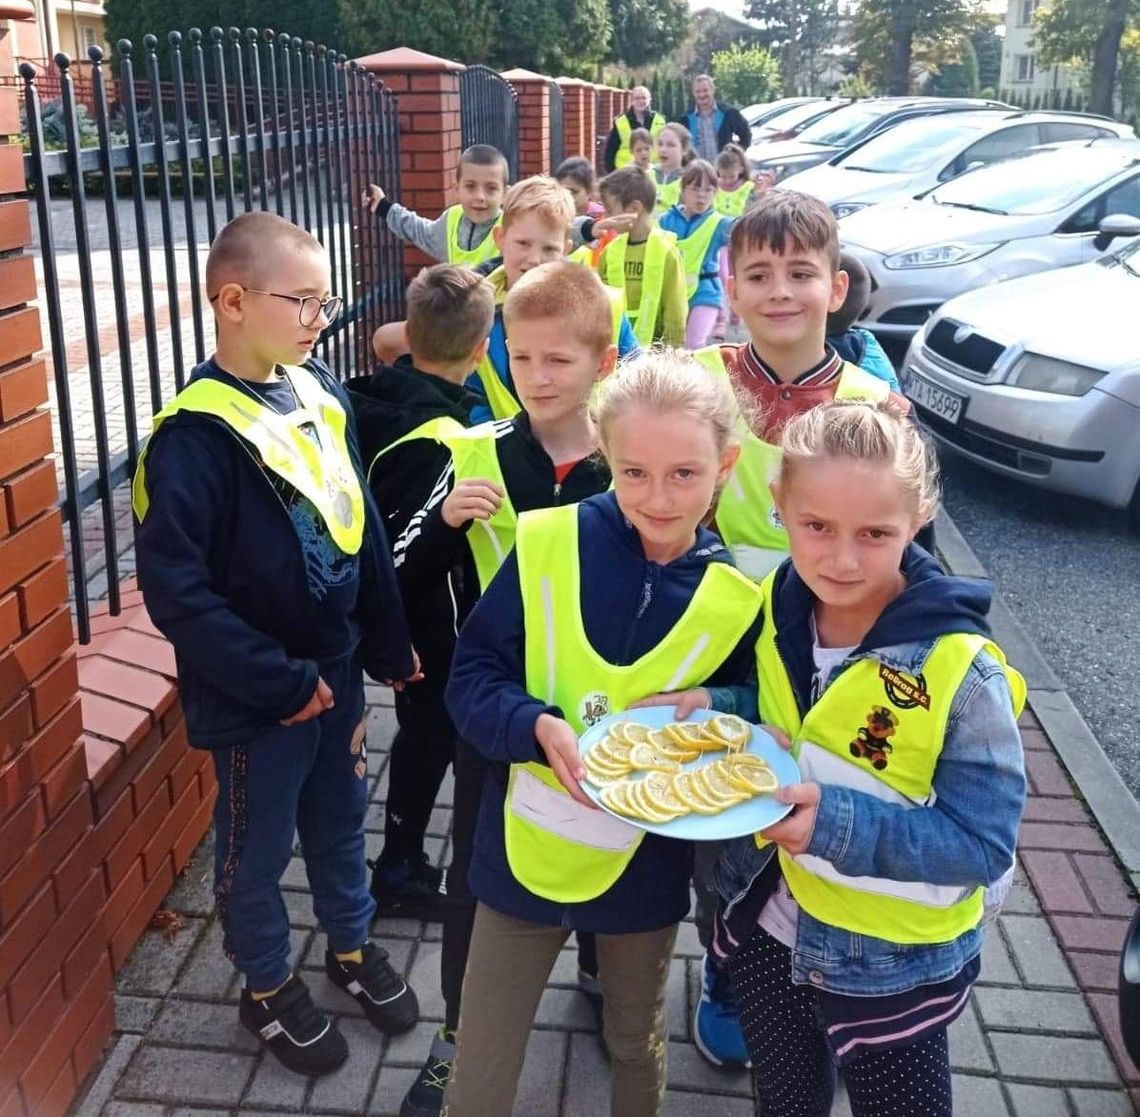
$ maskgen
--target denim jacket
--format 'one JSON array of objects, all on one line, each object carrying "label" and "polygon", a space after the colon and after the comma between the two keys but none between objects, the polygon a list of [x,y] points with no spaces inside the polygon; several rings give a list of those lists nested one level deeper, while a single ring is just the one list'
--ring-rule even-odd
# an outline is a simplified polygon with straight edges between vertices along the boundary
[{"label": "denim jacket", "polygon": [[[808,853],[827,859],[845,876],[872,876],[945,885],[985,886],[988,911],[999,907],[1012,879],[1017,834],[1027,792],[1023,752],[1004,669],[984,650],[971,665],[952,702],[945,740],[932,780],[937,802],[930,808],[905,810],[840,785],[824,785]],[[949,979],[980,951],[984,922],[950,942],[931,945],[901,945],[884,938],[861,935],[816,920],[800,908],[792,980],[843,995],[882,996]],[[729,953],[745,941],[763,904],[777,882],[773,844],[760,850],[750,836],[725,844],[717,864],[716,883],[722,902],[722,925],[729,941],[720,943]],[[937,636],[874,647],[863,644],[828,677],[828,685],[853,662],[869,656],[909,676],[920,674]],[[937,582],[951,582],[922,551],[912,547],[938,573]],[[922,577],[924,591],[938,596],[940,587]],[[989,596],[984,582],[971,587]]]}]

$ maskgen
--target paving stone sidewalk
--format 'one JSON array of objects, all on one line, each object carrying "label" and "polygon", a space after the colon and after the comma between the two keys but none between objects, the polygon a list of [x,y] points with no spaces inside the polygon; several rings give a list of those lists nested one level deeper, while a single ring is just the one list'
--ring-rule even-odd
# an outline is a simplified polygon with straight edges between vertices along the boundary
[{"label": "paving stone sidewalk", "polygon": [[[423,1021],[407,1035],[384,1041],[363,1020],[355,1002],[329,984],[321,968],[324,945],[312,915],[303,862],[295,858],[283,879],[296,960],[321,1007],[335,1015],[353,1050],[343,1070],[316,1082],[293,1076],[265,1055],[237,1022],[238,976],[222,955],[211,889],[212,841],[207,838],[165,902],[186,924],[173,940],[149,931],[117,979],[117,1030],[101,1070],[72,1110],[72,1117],[263,1117],[275,1113],[395,1115],[444,1011],[439,988],[440,926],[392,919],[378,923],[374,933],[418,992]],[[1130,900],[1127,886],[1061,771],[1035,718],[1023,717],[1032,792],[1025,826],[1030,847],[1061,840],[1063,846],[1022,852],[1029,876],[1021,872],[1003,914],[986,939],[981,978],[970,1007],[950,1032],[957,1112],[965,1117],[1115,1117],[1140,1111],[1140,1075],[1125,1081],[1113,1054],[1115,999],[1106,989]],[[591,1013],[575,987],[576,955],[564,950],[542,999],[529,1046],[515,1112],[520,1117],[593,1117],[608,1111],[607,1069],[596,1041]],[[693,923],[682,925],[668,983],[670,1041],[668,1116],[745,1117],[752,1112],[747,1074],[717,1072],[706,1065],[690,1041],[702,953]],[[389,744],[395,725],[389,691],[369,687],[370,759],[376,772],[366,826],[369,856],[381,848]],[[436,864],[448,863],[452,794],[449,780],[432,817],[428,849]],[[1056,905],[1085,913],[1056,915]],[[1070,943],[1053,932],[1058,919]],[[834,1113],[850,1113],[841,1096]]]}]

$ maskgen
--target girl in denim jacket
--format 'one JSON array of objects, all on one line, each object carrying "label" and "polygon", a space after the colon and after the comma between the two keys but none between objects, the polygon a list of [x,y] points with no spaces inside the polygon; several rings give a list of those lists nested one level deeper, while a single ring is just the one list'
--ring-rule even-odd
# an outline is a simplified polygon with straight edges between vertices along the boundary
[{"label": "girl in denim jacket", "polygon": [[794,418],[784,430],[784,457],[772,493],[789,535],[791,556],[764,582],[764,624],[757,648],[759,715],[798,757],[803,781],[776,793],[793,811],[758,836],[729,844],[717,864],[720,901],[713,951],[733,979],[752,1065],[757,1112],[765,1117],[823,1117],[830,1112],[838,1066],[843,1066],[853,1117],[893,1114],[938,1117],[952,1113],[947,1027],[965,1007],[979,967],[984,907],[994,907],[1008,887],[1025,793],[1024,761],[1016,719],[1024,700],[1024,683],[988,635],[989,584],[950,577],[912,539],[933,514],[938,494],[936,461],[916,427],[890,402],[835,401]]}]

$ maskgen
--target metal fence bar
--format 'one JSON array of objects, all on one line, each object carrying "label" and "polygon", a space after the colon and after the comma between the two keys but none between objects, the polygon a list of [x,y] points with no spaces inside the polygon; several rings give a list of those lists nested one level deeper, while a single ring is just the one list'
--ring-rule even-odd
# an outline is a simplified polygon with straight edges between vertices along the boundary
[{"label": "metal fence bar", "polygon": [[460,76],[461,131],[463,147],[476,143],[489,144],[502,152],[507,161],[511,182],[518,176],[517,92],[499,73],[484,65],[469,65]]},{"label": "metal fence bar", "polygon": [[225,194],[227,221],[234,219],[236,207],[235,186],[233,175],[232,160],[230,156],[231,138],[228,97],[226,92],[229,88],[225,64],[224,33],[220,27],[213,27],[210,32],[214,65],[214,77],[216,86],[221,93],[219,108],[220,137],[223,148],[223,175]]},{"label": "metal fence bar", "polygon": [[248,68],[251,76],[252,88],[254,125],[257,142],[255,148],[258,158],[258,164],[260,208],[264,211],[269,210],[268,193],[268,171],[264,120],[265,116],[262,89],[260,54],[258,47],[258,31],[250,27],[245,34],[248,59]]},{"label": "metal fence bar", "polygon": [[303,169],[302,180],[303,213],[304,217],[303,223],[306,228],[311,228],[310,177],[310,162],[308,152],[307,125],[307,107],[305,93],[304,66],[302,50],[302,39],[293,36],[290,42],[293,61],[296,65],[297,83],[296,81],[298,112],[297,129],[299,138],[300,160]]},{"label": "metal fence bar", "polygon": [[[343,120],[345,106],[340,95],[346,57],[330,51],[328,55],[328,69],[331,92],[332,112],[332,155],[331,168],[337,204],[336,238],[338,242],[339,275],[335,261],[332,267],[332,285],[347,302],[350,290],[349,269],[350,236],[346,238],[346,226],[351,224],[352,193],[349,176],[345,164],[347,153],[347,121]],[[338,352],[337,362],[347,373],[355,369],[355,353],[352,343],[353,328],[351,321],[345,326],[343,340],[338,333],[338,347],[343,343],[344,349],[343,356]]]},{"label": "metal fence bar", "polygon": [[296,124],[291,59],[291,36],[282,33],[279,40],[279,48],[285,81],[284,106],[287,115],[286,136],[288,155],[288,165],[290,220],[296,223],[298,219],[297,200],[297,186],[298,168],[295,129]]},{"label": "metal fence bar", "polygon": [[269,94],[272,107],[270,115],[274,156],[274,172],[273,176],[275,184],[274,195],[275,212],[280,216],[284,216],[284,196],[280,149],[281,149],[281,109],[279,96],[276,43],[274,31],[268,29],[263,33],[266,45],[265,60],[269,73]]},{"label": "metal fence bar", "polygon": [[241,32],[235,27],[231,27],[228,34],[232,49],[234,80],[237,98],[237,127],[242,169],[244,203],[246,213],[253,209],[247,100],[241,44]]},{"label": "metal fence bar", "polygon": [[[210,148],[211,131],[205,72],[204,52],[202,46],[202,31],[197,28],[190,28],[192,68],[197,101],[200,137],[200,157],[203,164],[208,238],[212,243],[217,231],[215,184],[213,160]],[[224,115],[225,106],[223,97],[221,108]]]}]

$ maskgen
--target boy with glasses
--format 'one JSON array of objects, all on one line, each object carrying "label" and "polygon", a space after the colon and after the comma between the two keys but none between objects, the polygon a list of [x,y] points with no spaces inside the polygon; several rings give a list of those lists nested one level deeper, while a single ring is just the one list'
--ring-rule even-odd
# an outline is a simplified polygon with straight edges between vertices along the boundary
[{"label": "boy with glasses", "polygon": [[331,295],[328,255],[310,235],[276,215],[250,212],[229,223],[217,236],[207,260],[206,288],[218,324],[215,356],[195,369],[186,388],[156,417],[133,482],[138,577],[151,618],[175,648],[190,744],[212,751],[219,789],[216,807],[215,891],[226,953],[245,977],[238,1018],[288,1069],[307,1075],[326,1074],[346,1061],[348,1044],[291,969],[288,915],[278,886],[299,835],[318,921],[327,933],[326,971],[331,982],[355,998],[372,1024],[389,1035],[412,1027],[418,1016],[417,998],[367,934],[374,908],[366,880],[363,823],[368,800],[363,673],[399,686],[418,677],[384,531],[362,476],[347,396],[326,367],[311,355],[318,336],[340,312],[342,300]]}]

